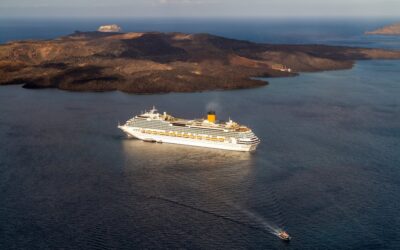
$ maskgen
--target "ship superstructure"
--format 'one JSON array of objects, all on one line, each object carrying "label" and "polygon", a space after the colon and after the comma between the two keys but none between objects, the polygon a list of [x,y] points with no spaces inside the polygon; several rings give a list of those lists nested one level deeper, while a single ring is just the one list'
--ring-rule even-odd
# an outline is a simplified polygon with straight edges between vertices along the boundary
[{"label": "ship superstructure", "polygon": [[218,122],[215,112],[209,112],[206,119],[201,119],[189,120],[177,118],[170,115],[165,112],[161,115],[154,107],[150,111],[145,112],[130,119],[123,125],[117,126],[128,135],[144,141],[164,143],[170,143],[221,149],[239,151],[251,151],[255,150],[260,141],[258,137],[247,127],[236,123],[231,120],[224,122]]}]

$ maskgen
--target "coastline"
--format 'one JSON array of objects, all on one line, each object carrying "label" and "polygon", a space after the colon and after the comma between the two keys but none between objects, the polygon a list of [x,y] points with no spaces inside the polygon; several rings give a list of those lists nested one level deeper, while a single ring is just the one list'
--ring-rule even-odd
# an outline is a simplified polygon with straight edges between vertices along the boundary
[{"label": "coastline", "polygon": [[400,51],[324,45],[287,45],[255,43],[247,41],[231,39],[208,34],[162,33],[158,32],[134,33],[74,32],[76,33],[51,40],[9,42],[0,46],[0,75],[1,73],[0,85],[23,84],[24,88],[40,89],[45,88],[56,88],[72,91],[86,91],[101,92],[118,90],[124,92],[139,94],[150,94],[176,92],[195,92],[251,88],[266,86],[268,82],[253,79],[259,77],[266,78],[296,76],[298,73],[348,69],[352,68],[356,60],[386,59],[400,59]]}]

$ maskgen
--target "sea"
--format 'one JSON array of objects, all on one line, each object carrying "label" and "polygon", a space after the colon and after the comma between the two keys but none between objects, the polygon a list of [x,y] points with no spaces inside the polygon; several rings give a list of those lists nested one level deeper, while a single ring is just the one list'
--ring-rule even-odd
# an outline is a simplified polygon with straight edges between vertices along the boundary
[{"label": "sea", "polygon": [[[25,90],[19,85],[0,87],[0,249],[400,249],[400,60],[359,61],[349,70],[303,73],[296,77],[266,79],[269,85],[255,89],[145,95],[128,94],[116,91],[100,93],[63,91],[55,89]],[[138,19],[10,19],[0,18],[0,43],[28,39],[49,39],[75,32],[94,30],[101,24],[116,23],[126,31],[149,31],[207,33],[257,42],[295,44],[323,44],[382,48],[400,50],[400,36],[367,36],[362,33],[396,21],[389,19]],[[163,144],[154,144],[127,138],[116,126],[154,105],[160,110],[185,118],[201,118],[210,109],[214,109],[221,120],[232,119],[251,128],[262,141],[256,152],[249,153],[236,152]],[[275,235],[280,230],[286,230],[293,238],[288,244]]]}]

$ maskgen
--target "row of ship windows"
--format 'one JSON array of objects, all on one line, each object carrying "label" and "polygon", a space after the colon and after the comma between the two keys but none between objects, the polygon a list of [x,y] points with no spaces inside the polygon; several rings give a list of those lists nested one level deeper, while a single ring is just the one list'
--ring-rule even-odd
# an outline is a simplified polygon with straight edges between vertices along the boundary
[{"label": "row of ship windows", "polygon": [[255,144],[260,142],[258,141],[239,141],[236,143],[240,144],[249,145]]},{"label": "row of ship windows", "polygon": [[183,133],[179,133],[171,131],[167,132],[158,131],[146,130],[141,130],[142,133],[149,134],[160,135],[165,136],[178,137],[191,139],[204,140],[224,142],[226,140],[223,138],[221,138],[209,136],[204,136],[192,134]]},{"label": "row of ship windows", "polygon": [[219,130],[203,128],[190,127],[180,126],[170,126],[170,124],[168,123],[156,122],[148,121],[144,122],[136,121],[129,124],[133,125],[131,126],[135,126],[142,127],[140,126],[147,127],[160,128],[178,130],[187,130],[189,129],[195,131],[203,131],[203,132],[207,131],[207,133],[220,133],[223,131]]},{"label": "row of ship windows", "polygon": [[[141,119],[136,118],[136,119],[129,122],[132,126],[136,126],[141,127],[141,126],[145,127],[149,127],[150,126],[156,129],[171,129],[170,123],[168,122],[161,121],[157,120],[153,120]],[[222,132],[214,129],[213,129],[191,127],[186,129],[190,129],[192,131],[200,131],[207,134],[218,134]],[[250,131],[245,131],[247,132],[242,132],[240,133],[241,137],[244,136],[246,137],[255,135]],[[182,128],[178,128],[174,126],[172,126],[173,131],[174,130],[185,130],[185,126]],[[229,132],[225,131],[225,133],[229,134],[230,136],[232,135],[236,135],[237,137],[238,133],[236,132]]]},{"label": "row of ship windows", "polygon": [[[173,131],[186,133],[193,132],[208,134],[217,136],[221,134],[222,132],[223,131],[207,130],[209,129],[196,128],[190,127],[192,128],[179,128],[175,127],[167,126],[163,124],[141,124],[136,122],[134,123],[129,124],[130,126],[148,128],[148,127],[152,127],[153,129],[166,130],[173,130]],[[237,138],[242,137],[246,137],[250,135],[251,134],[240,134],[233,132],[224,132],[224,136],[229,137],[233,137]]]}]

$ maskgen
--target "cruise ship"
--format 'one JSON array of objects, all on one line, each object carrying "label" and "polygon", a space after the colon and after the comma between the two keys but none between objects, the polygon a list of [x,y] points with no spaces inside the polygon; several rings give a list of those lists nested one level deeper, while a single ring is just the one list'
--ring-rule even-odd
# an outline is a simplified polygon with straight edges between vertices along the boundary
[{"label": "cruise ship", "polygon": [[254,151],[260,142],[259,138],[247,127],[239,124],[230,120],[226,122],[219,122],[214,111],[209,111],[206,119],[199,119],[189,120],[177,118],[170,115],[165,112],[161,114],[153,107],[150,111],[145,112],[130,119],[123,125],[117,126],[128,135],[144,141],[151,142],[179,144],[193,146],[238,151]]}]

